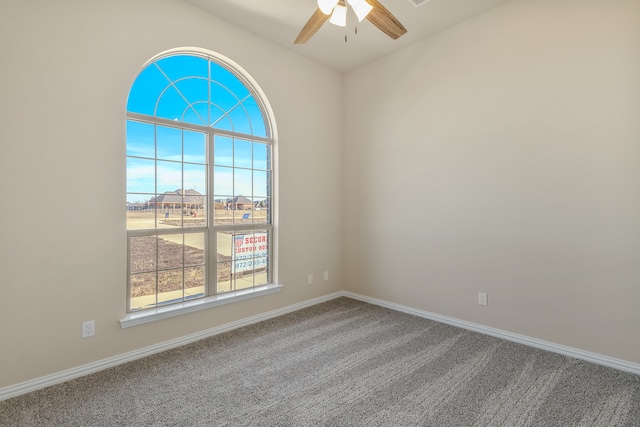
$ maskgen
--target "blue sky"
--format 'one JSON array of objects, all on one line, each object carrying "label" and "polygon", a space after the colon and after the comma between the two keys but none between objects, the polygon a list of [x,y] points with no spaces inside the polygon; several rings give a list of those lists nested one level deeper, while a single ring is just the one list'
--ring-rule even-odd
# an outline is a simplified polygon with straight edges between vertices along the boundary
[{"label": "blue sky", "polygon": [[[204,58],[181,55],[161,59],[148,65],[140,74],[132,86],[128,102],[128,112],[153,116],[246,134],[249,139],[251,135],[266,137],[266,128],[262,114],[251,93],[235,75],[219,65]],[[157,194],[182,188],[194,189],[205,195],[207,187],[207,154],[206,133],[127,120],[127,202],[145,201]],[[213,146],[214,168],[214,198],[232,197],[241,195],[263,199],[268,196],[268,184],[270,177],[269,146],[243,138],[233,138],[216,135]]]},{"label": "blue sky", "polygon": [[259,107],[253,95],[235,75],[220,65],[201,57],[182,55],[175,55],[151,63],[143,69],[131,88],[127,108],[131,112],[174,120],[267,138],[266,127]]}]

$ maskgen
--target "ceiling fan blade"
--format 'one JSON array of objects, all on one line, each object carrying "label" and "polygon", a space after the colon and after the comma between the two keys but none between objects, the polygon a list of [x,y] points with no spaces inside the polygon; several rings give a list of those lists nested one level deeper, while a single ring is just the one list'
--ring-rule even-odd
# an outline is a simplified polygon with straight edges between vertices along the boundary
[{"label": "ceiling fan blade", "polygon": [[406,28],[402,25],[392,13],[376,0],[365,0],[374,7],[366,17],[371,23],[394,40],[398,38],[407,32]]},{"label": "ceiling fan blade", "polygon": [[329,18],[329,15],[326,15],[318,8],[307,22],[298,35],[294,41],[294,44],[303,44],[307,42],[319,29]]}]

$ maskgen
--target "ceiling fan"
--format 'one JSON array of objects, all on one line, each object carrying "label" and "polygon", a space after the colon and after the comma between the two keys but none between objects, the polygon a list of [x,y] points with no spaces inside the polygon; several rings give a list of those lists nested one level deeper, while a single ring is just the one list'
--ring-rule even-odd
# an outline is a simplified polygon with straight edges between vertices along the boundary
[{"label": "ceiling fan", "polygon": [[341,26],[346,26],[347,4],[351,7],[359,21],[361,21],[366,18],[375,26],[394,40],[398,38],[407,32],[406,28],[399,22],[395,16],[376,0],[317,0],[318,7],[311,17],[304,26],[294,41],[294,44],[304,44],[312,37],[327,20],[336,25]]}]

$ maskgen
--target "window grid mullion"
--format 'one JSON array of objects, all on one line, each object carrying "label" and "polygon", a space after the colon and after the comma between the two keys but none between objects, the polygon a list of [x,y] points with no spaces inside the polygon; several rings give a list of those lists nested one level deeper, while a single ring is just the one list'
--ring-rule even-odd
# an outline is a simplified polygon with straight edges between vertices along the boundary
[{"label": "window grid mullion", "polygon": [[214,132],[219,135],[230,137],[235,137],[249,140],[253,140],[268,144],[271,144],[272,139],[268,137],[264,137],[225,130],[223,129],[213,129],[207,126],[203,126],[191,123],[183,122],[179,122],[179,127],[176,121],[168,119],[137,113],[128,112],[127,117],[128,119],[144,123],[159,125],[170,127],[183,129],[200,132]]},{"label": "window grid mullion", "polygon": [[[206,276],[207,295],[213,295],[218,293],[218,289],[217,278],[218,274],[217,245],[217,235],[213,229],[215,220],[214,183],[214,174],[213,172],[215,135],[211,129],[207,129],[207,171],[208,177],[207,182],[208,186],[207,193],[208,206],[207,229],[207,253],[206,251],[207,262],[205,267],[206,271],[205,278]],[[209,64],[209,74],[211,68]]]}]

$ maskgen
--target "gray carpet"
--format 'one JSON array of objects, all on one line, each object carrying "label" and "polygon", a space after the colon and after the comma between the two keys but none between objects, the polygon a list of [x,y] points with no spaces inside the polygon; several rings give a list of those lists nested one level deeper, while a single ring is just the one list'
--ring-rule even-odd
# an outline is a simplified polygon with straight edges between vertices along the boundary
[{"label": "gray carpet", "polygon": [[626,373],[341,297],[326,303],[210,338],[189,345],[22,396],[0,402],[0,426],[433,426],[640,426],[640,376]]}]

